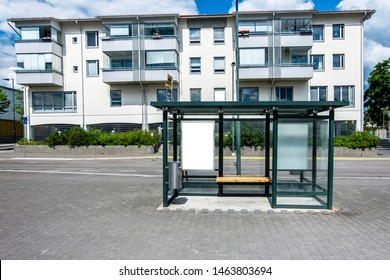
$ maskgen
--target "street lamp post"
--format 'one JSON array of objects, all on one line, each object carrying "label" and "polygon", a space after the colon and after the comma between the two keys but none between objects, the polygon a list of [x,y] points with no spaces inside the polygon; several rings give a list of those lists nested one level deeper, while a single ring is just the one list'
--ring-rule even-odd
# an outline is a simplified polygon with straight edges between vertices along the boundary
[{"label": "street lamp post", "polygon": [[7,81],[11,81],[12,79],[12,88],[13,104],[13,133],[14,143],[16,143],[16,123],[15,100],[15,91],[14,82],[14,78],[4,78],[3,80]]}]

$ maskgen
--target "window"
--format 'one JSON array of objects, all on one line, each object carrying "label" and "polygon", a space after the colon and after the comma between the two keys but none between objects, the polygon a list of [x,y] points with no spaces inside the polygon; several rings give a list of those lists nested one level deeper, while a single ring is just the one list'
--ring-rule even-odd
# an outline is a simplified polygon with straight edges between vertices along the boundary
[{"label": "window", "polygon": [[303,32],[307,32],[311,32],[307,34],[311,34],[312,23],[311,19],[282,19],[281,22],[281,32],[284,33],[290,33]]},{"label": "window", "polygon": [[87,61],[87,76],[91,77],[95,76],[99,76],[99,61],[97,60],[91,60]]},{"label": "window", "polygon": [[327,99],[327,87],[323,86],[318,86],[320,87],[311,87],[310,90],[310,101],[326,101]]},{"label": "window", "polygon": [[130,36],[131,34],[131,30],[129,25],[111,25],[110,28],[110,36],[114,37],[125,36]]},{"label": "window", "polygon": [[201,33],[201,29],[199,28],[191,28],[190,30],[189,28],[190,36],[190,43],[200,43],[201,36],[200,31]]},{"label": "window", "polygon": [[356,132],[356,121],[335,121],[335,125],[334,123],[335,129],[335,135],[333,135],[337,137],[342,136],[349,136],[353,133]]},{"label": "window", "polygon": [[350,104],[349,107],[354,107],[355,94],[354,91],[354,86],[335,86],[334,89],[334,101],[349,101]]},{"label": "window", "polygon": [[73,44],[77,44],[78,38],[76,37],[72,37],[72,42]]},{"label": "window", "polygon": [[21,30],[21,39],[24,40],[41,40],[45,42],[46,41],[52,41],[60,43],[61,37],[61,32],[54,28],[50,26],[41,26],[37,27],[22,27]]},{"label": "window", "polygon": [[190,89],[190,97],[192,102],[200,102],[201,100],[201,89]]},{"label": "window", "polygon": [[332,32],[333,36],[333,39],[343,39],[344,37],[344,24],[333,24],[332,28],[333,34]]},{"label": "window", "polygon": [[225,101],[226,99],[226,95],[225,97],[226,92],[225,88],[215,88],[214,91],[214,101]]},{"label": "window", "polygon": [[145,36],[154,36],[158,35],[163,36],[175,36],[176,34],[176,25],[173,23],[152,23],[148,24],[145,24]]},{"label": "window", "polygon": [[324,70],[324,55],[312,55],[311,58],[311,62],[313,65],[313,70],[318,70],[316,71],[323,70]]},{"label": "window", "polygon": [[193,74],[200,74],[201,72],[201,58],[190,58],[190,73]]},{"label": "window", "polygon": [[74,73],[78,73],[78,66],[73,66],[73,71]]},{"label": "window", "polygon": [[266,49],[264,48],[254,48],[252,49],[240,49],[240,66],[262,66],[266,65]]},{"label": "window", "polygon": [[276,100],[279,101],[293,101],[293,88],[291,87],[277,87],[275,88],[276,92]]},{"label": "window", "polygon": [[245,21],[240,21],[239,24],[239,30],[248,30],[251,32],[264,33],[268,32],[268,21],[266,20],[249,20]]},{"label": "window", "polygon": [[111,107],[118,107],[122,106],[122,95],[121,90],[112,90],[110,91],[111,103]]},{"label": "window", "polygon": [[62,59],[59,57],[55,55],[51,54],[20,54],[22,55],[17,55],[17,66],[22,69],[20,70],[33,71],[56,71],[60,73],[62,72]]},{"label": "window", "polygon": [[324,41],[324,26],[322,25],[314,25],[313,28],[313,40],[316,41]]},{"label": "window", "polygon": [[76,92],[33,92],[32,94],[33,112],[46,111],[76,111],[77,108],[76,103],[77,98],[76,97]]},{"label": "window", "polygon": [[336,69],[343,69],[345,65],[344,64],[344,54],[334,54],[333,57],[333,68]]},{"label": "window", "polygon": [[240,88],[239,91],[239,101],[258,101],[259,99],[259,95],[258,88],[256,87],[250,87],[248,88]]},{"label": "window", "polygon": [[[168,101],[167,97],[167,93],[166,89],[157,89],[157,101],[160,102],[166,102]],[[171,97],[171,101],[179,101],[178,97],[178,93],[177,89],[173,89],[173,93]]]},{"label": "window", "polygon": [[225,57],[214,57],[214,73],[225,73]]},{"label": "window", "polygon": [[146,67],[149,68],[153,69],[170,68],[176,68],[177,54],[175,51],[147,51],[146,54]]},{"label": "window", "polygon": [[224,42],[224,34],[225,36],[224,32],[224,28],[214,28],[214,43],[217,44],[223,44]]},{"label": "window", "polygon": [[118,59],[112,58],[111,61],[111,68],[114,69],[132,69],[132,60],[130,59]]},{"label": "window", "polygon": [[98,41],[98,31],[95,31],[91,32],[86,32],[87,42],[87,47],[95,47],[99,46]]}]

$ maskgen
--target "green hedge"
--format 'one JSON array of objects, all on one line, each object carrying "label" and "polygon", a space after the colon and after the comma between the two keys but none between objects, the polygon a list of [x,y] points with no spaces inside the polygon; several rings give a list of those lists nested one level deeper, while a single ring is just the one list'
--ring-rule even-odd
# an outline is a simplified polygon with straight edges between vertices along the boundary
[{"label": "green hedge", "polygon": [[363,149],[363,150],[367,148],[377,148],[379,142],[379,138],[376,136],[370,135],[368,131],[364,131],[362,132],[356,132],[347,137],[346,136],[336,137],[335,136],[334,145],[336,147],[346,147],[352,149]]},{"label": "green hedge", "polygon": [[115,133],[115,134],[93,129],[86,131],[79,127],[75,127],[61,132],[53,132],[45,141],[49,147],[53,147],[61,145],[65,145],[70,147],[89,146],[93,146],[97,145],[104,146],[112,146],[116,145],[121,146],[128,146],[132,145],[141,146],[153,146],[158,144],[160,139],[158,131],[149,131],[135,130],[122,133]]}]

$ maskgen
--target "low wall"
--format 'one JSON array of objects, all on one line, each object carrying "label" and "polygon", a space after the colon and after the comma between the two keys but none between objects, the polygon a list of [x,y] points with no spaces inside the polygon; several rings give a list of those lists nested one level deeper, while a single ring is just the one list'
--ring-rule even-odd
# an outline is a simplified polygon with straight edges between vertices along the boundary
[{"label": "low wall", "polygon": [[[122,155],[138,153],[139,154],[149,154],[162,153],[162,149],[158,150],[154,147],[150,146],[109,146],[98,146],[80,147],[70,148],[66,146],[58,146],[55,148],[51,148],[46,145],[29,145],[25,146],[15,144],[15,152],[58,154],[91,155]],[[377,149],[367,149],[363,150],[357,149],[353,149],[334,147],[334,156],[339,157],[377,157]],[[241,151],[241,156],[265,156],[265,150],[263,149],[252,147],[243,147]],[[224,148],[224,156],[232,156],[232,151],[228,148]],[[270,154],[272,157],[272,148]]]},{"label": "low wall", "polygon": [[67,146],[59,146],[52,148],[46,145],[25,145],[27,146],[19,145],[15,145],[15,151],[23,153],[39,153],[58,154],[81,155],[114,155],[139,154],[155,154],[155,148],[151,146],[126,146],[99,146],[79,147],[71,148]]}]

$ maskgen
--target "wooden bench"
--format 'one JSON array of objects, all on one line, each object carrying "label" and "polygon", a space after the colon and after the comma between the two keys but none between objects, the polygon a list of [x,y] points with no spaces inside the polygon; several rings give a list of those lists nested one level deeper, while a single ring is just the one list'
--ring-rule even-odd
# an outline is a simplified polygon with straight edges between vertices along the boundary
[{"label": "wooden bench", "polygon": [[216,177],[216,181],[219,187],[218,195],[221,196],[223,195],[223,185],[226,184],[247,185],[265,185],[265,196],[269,196],[269,186],[272,182],[272,177],[258,176],[236,175],[230,176],[232,175],[230,175],[226,176]]}]

